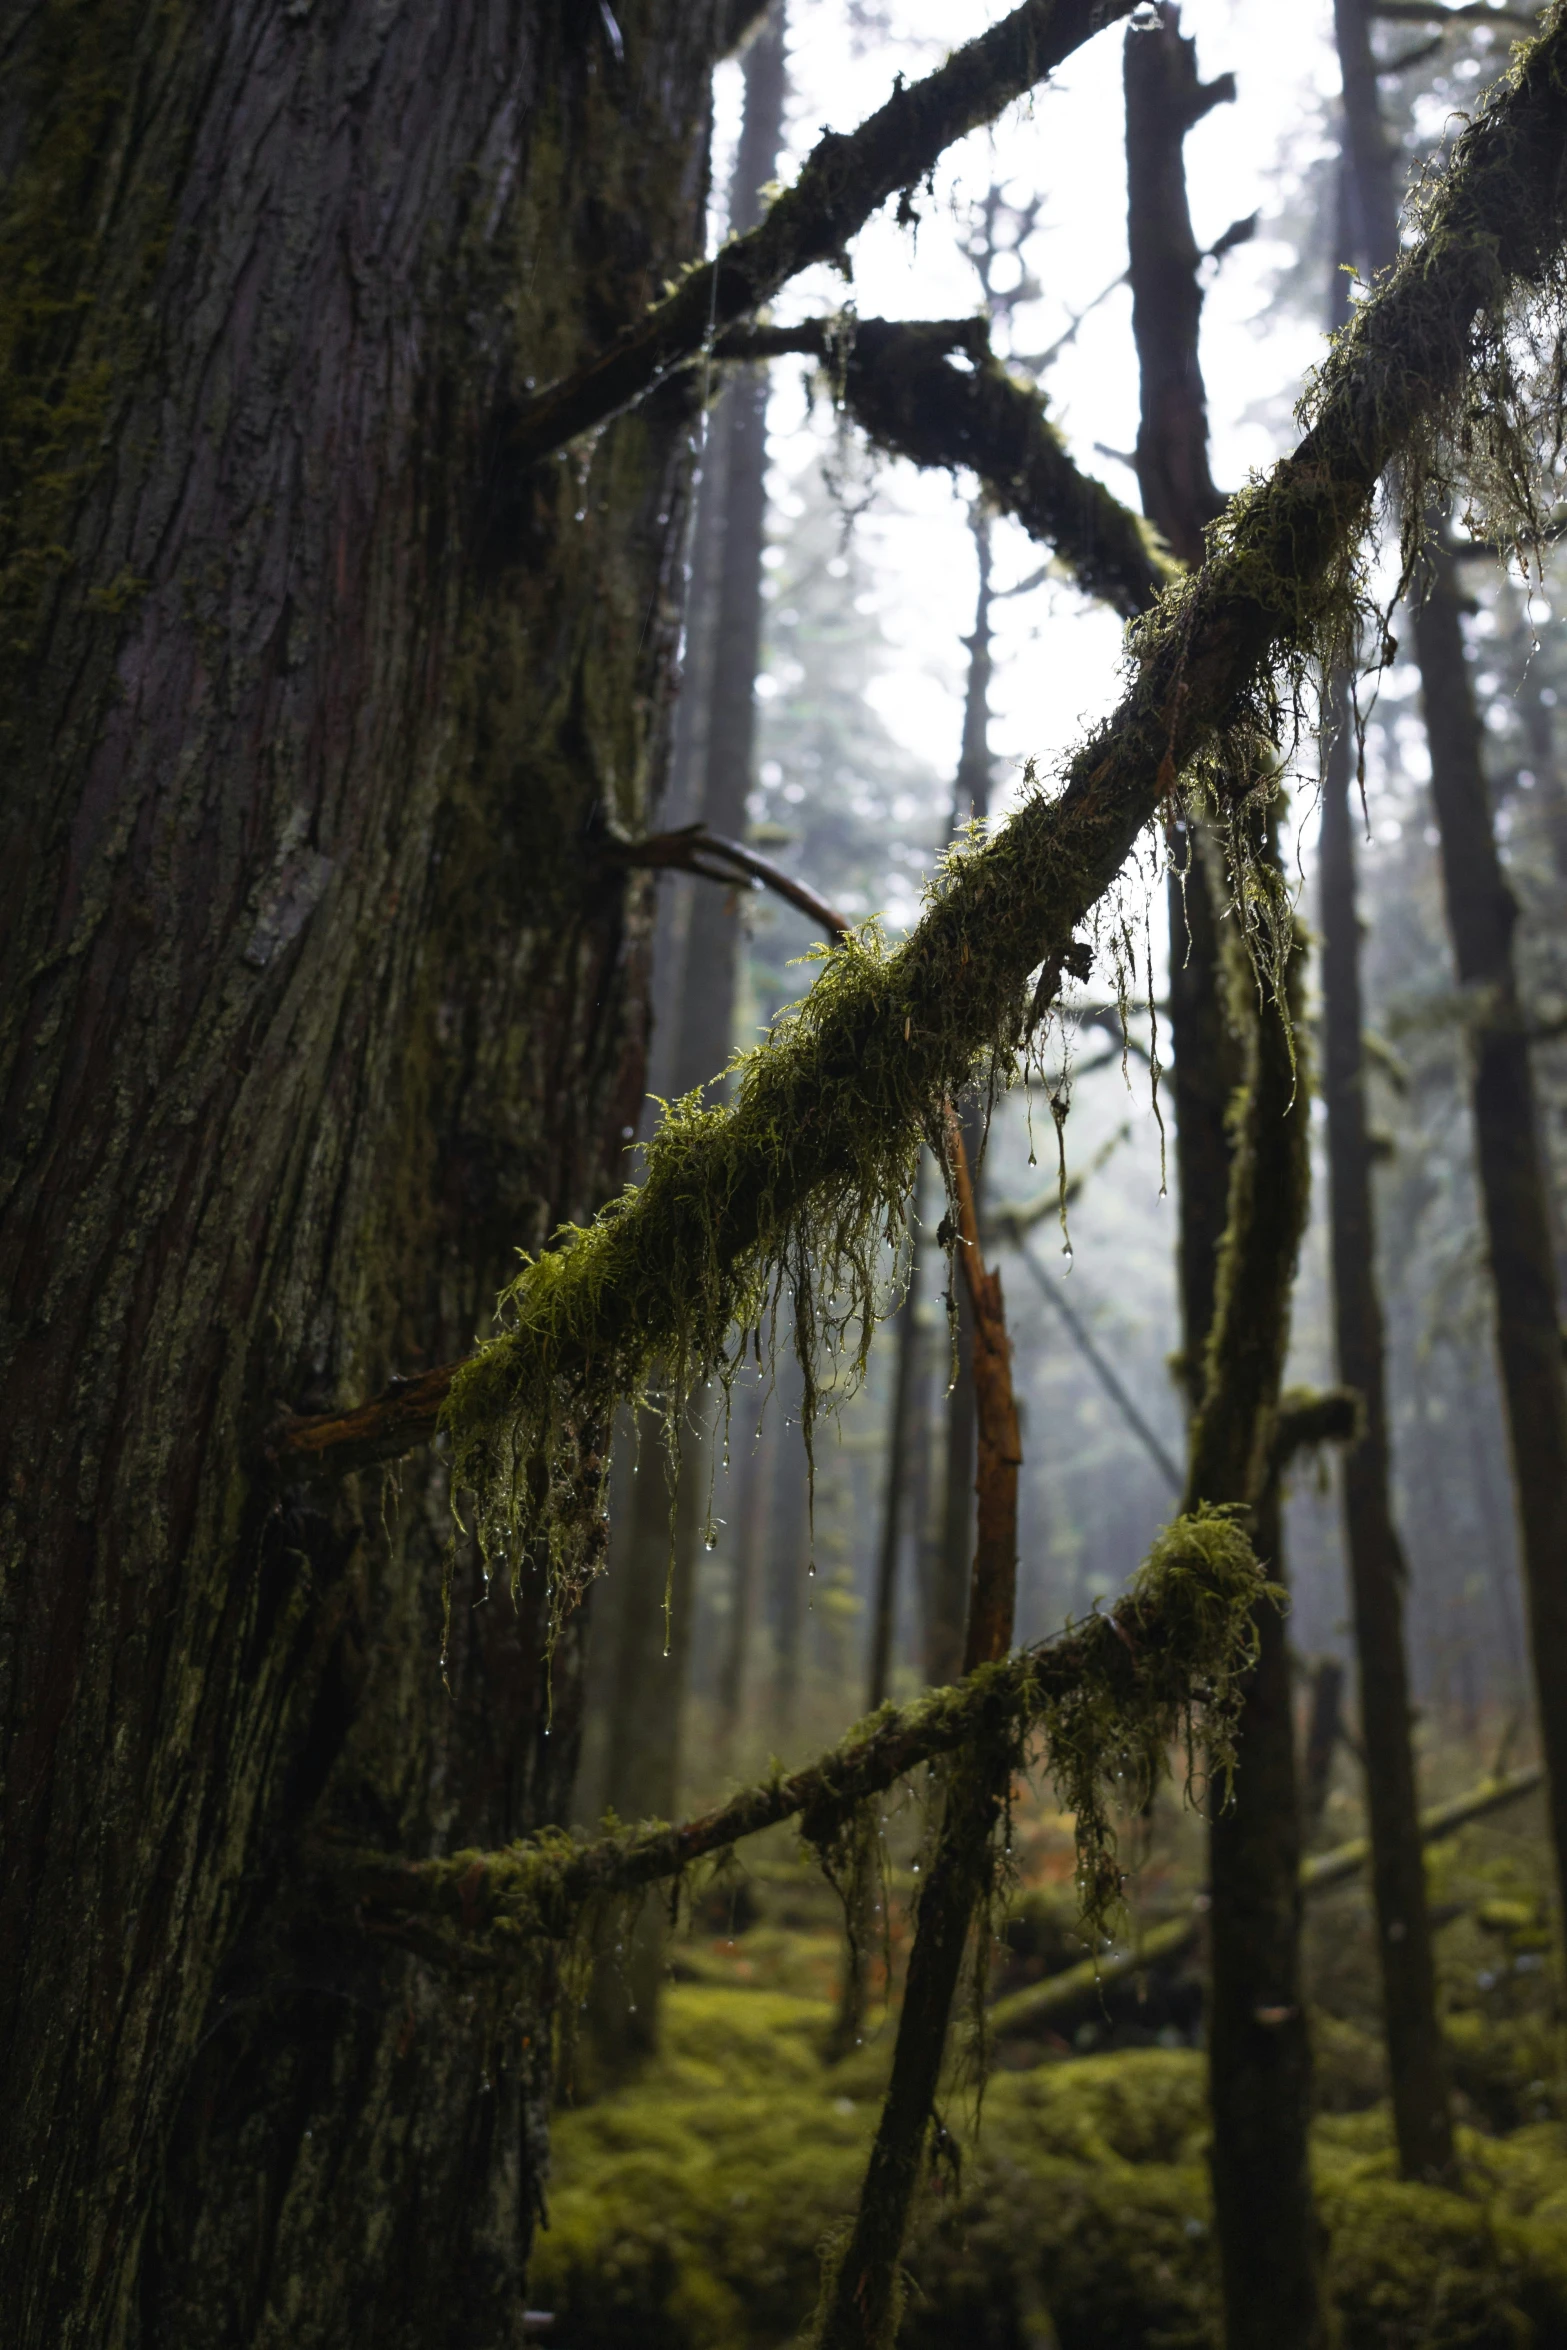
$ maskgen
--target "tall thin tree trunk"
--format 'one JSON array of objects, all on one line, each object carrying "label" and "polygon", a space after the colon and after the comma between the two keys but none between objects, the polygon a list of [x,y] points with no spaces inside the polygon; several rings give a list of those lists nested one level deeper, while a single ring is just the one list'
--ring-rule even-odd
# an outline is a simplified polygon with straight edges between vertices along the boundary
[{"label": "tall thin tree trunk", "polygon": [[898,1341],[885,1470],[883,1509],[874,1592],[866,1700],[868,1710],[875,1710],[889,1695],[897,1606],[898,1573],[908,1520],[911,1456],[922,1435],[914,1425],[918,1377],[923,1349],[919,1313],[922,1278],[922,1247],[917,1231],[911,1251],[907,1289],[899,1311]]},{"label": "tall thin tree trunk", "polygon": [[[705,1419],[688,1418],[681,1429],[673,1495],[660,1422],[644,1413],[641,1434],[643,1460],[622,1593],[605,1801],[623,1818],[672,1817],[679,1790],[681,1732],[702,1532],[707,1516],[711,1431]],[[755,679],[760,666],[768,384],[765,368],[740,370],[723,393],[714,427],[716,480],[721,500],[711,638],[706,653],[707,707],[701,733],[700,819],[724,836],[743,836],[754,751]],[[737,893],[700,884],[690,906],[670,1053],[669,1083],[676,1098],[719,1079],[730,1056],[743,925]],[[782,0],[751,41],[744,59],[744,111],[730,191],[730,230],[741,234],[761,217],[763,190],[775,175],[786,87]],[[655,2044],[666,1936],[663,1910],[644,1905],[624,1968],[611,1969],[598,2010],[597,2045],[604,2061],[640,2056]]]},{"label": "tall thin tree trunk", "polygon": [[[927,1640],[926,1678],[939,1687],[956,1679],[962,1652],[974,1534],[974,1488],[977,1442],[972,1359],[973,1337],[972,1309],[960,1281],[955,1292],[956,1362],[947,1404],[941,1541],[931,1585]],[[980,505],[970,515],[978,575],[974,629],[966,643],[968,658],[960,755],[954,789],[953,834],[971,823],[986,821],[994,767],[989,747],[990,691],[993,669],[992,634],[992,535],[990,517]],[[983,1111],[971,1104],[964,1113],[964,1137],[970,1165],[982,1185]]]},{"label": "tall thin tree trunk", "polygon": [[[1227,992],[1252,1029],[1244,1069],[1227,1013],[1215,903],[1216,849],[1183,823],[1171,827],[1171,996],[1181,1220],[1179,1265],[1187,1394],[1200,1408],[1193,1427],[1188,1499],[1250,1504],[1258,1555],[1282,1578],[1278,1477],[1264,1463],[1288,1333],[1289,1297],[1309,1178],[1304,1142],[1307,1083],[1291,1062],[1285,1006],[1248,1002],[1249,975]],[[1277,1613],[1265,1608],[1257,1620],[1258,1655],[1239,1722],[1234,1790],[1212,1817],[1209,2052],[1214,2184],[1228,2350],[1314,2350],[1325,2339],[1309,2168],[1310,2054],[1300,1989],[1298,1864],[1301,1838],[1287,1641]],[[1223,505],[1209,468],[1206,395],[1198,352],[1202,295],[1184,172],[1184,136],[1208,111],[1236,94],[1232,76],[1203,85],[1176,7],[1164,2],[1152,27],[1128,30],[1125,49],[1130,273],[1142,403],[1136,463],[1144,508],[1185,562],[1202,560],[1205,528]],[[1226,1123],[1232,1092],[1243,1074],[1249,1087],[1238,1149]]]},{"label": "tall thin tree trunk", "polygon": [[[1464,640],[1455,563],[1439,545],[1429,556],[1414,616],[1448,926],[1460,983],[1474,1002],[1471,1101],[1531,1628],[1531,1644],[1559,1889],[1567,1910],[1567,1391],[1546,1170],[1538,1133],[1532,1075],[1511,947],[1516,908],[1497,850],[1484,771],[1483,732]],[[1334,0],[1360,252],[1373,272],[1388,268],[1398,255],[1397,198],[1392,150],[1381,116],[1367,0]]]},{"label": "tall thin tree trunk", "polygon": [[1452,2169],[1453,2149],[1420,1836],[1403,1617],[1406,1566],[1391,1507],[1382,1315],[1376,1280],[1371,1154],[1367,1129],[1359,941],[1352,836],[1352,762],[1347,710],[1339,702],[1324,764],[1320,848],[1324,1015],[1324,1090],[1328,1119],[1333,1314],[1339,1378],[1361,1397],[1364,1432],[1343,1458],[1343,1508],[1359,1670],[1362,1736],[1385,2027],[1401,2170],[1407,2177],[1441,2179]]},{"label": "tall thin tree trunk", "polygon": [[287,2340],[305,2350],[511,2350],[536,2199],[546,2061],[501,2002],[460,1997],[426,1964],[312,1920],[299,1895],[305,1841],[336,1830],[416,1857],[509,1840],[566,1813],[574,1741],[575,1640],[555,1655],[553,1733],[546,1738],[543,1576],[525,1560],[519,1606],[460,1555],[446,1678],[439,1671],[446,1494],[436,1455],[405,1471],[402,1495],[280,1484],[266,1457],[278,1410],[345,1403],[468,1347],[515,1255],[617,1188],[640,1089],[647,896],[583,858],[596,821],[641,829],[661,777],[692,415],[678,384],[573,459],[523,474],[506,454],[515,405],[700,251],[714,17],[664,0],[620,8],[621,57],[594,12],[482,7],[154,11],[89,4],[11,13],[0,85],[0,253],[6,296],[0,813],[0,1442],[5,1602],[0,1674],[0,2265],[7,2350],[196,2350]]},{"label": "tall thin tree trunk", "polygon": [[1440,563],[1414,615],[1448,923],[1460,983],[1474,1008],[1470,1038],[1472,1109],[1530,1621],[1531,1650],[1559,1885],[1567,1908],[1567,1393],[1545,1165],[1539,1139],[1530,1052],[1511,949],[1516,906],[1497,851],[1484,775],[1482,735],[1462,632],[1458,590],[1451,563]]},{"label": "tall thin tree trunk", "polygon": [[[1234,1795],[1214,1813],[1210,1832],[1212,1981],[1208,2027],[1213,2179],[1223,2287],[1226,2350],[1320,2350],[1327,2339],[1309,2166],[1311,2064],[1299,1951],[1300,1820],[1286,1636],[1275,1610],[1258,1615],[1258,1657],[1239,1723]],[[1290,965],[1288,1005],[1257,1001],[1252,973],[1240,973],[1236,990],[1253,1026],[1244,1127],[1236,1147],[1204,1406],[1194,1430],[1187,1499],[1249,1504],[1258,1556],[1271,1566],[1280,1558],[1278,1473],[1271,1456],[1274,1419],[1288,1338],[1290,1289],[1309,1196],[1309,1090],[1298,1021],[1303,951],[1298,943]]]}]

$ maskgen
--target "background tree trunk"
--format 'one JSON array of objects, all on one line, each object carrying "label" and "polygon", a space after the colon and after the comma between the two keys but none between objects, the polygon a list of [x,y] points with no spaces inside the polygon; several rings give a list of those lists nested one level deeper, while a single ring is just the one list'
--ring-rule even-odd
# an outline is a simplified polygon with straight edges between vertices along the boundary
[{"label": "background tree trunk", "polygon": [[[1448,923],[1460,986],[1472,992],[1477,1015],[1472,1033],[1472,1110],[1530,1619],[1532,1656],[1560,1896],[1567,1909],[1567,1388],[1546,1170],[1538,1134],[1532,1073],[1511,948],[1516,909],[1496,847],[1482,753],[1483,732],[1464,643],[1456,565],[1445,548],[1431,550],[1414,611],[1415,652],[1420,672]],[[1391,267],[1399,251],[1394,154],[1382,121],[1367,0],[1334,0],[1359,253],[1373,272]]]},{"label": "background tree trunk", "polygon": [[682,387],[530,476],[507,468],[508,408],[635,313],[701,245],[712,19],[707,8],[620,0],[617,47],[598,11],[546,7],[256,11],[237,4],[178,19],[109,1],[29,11],[9,35],[0,116],[5,317],[5,799],[0,879],[5,1622],[0,1677],[6,1867],[0,1886],[0,2248],[8,2344],[511,2344],[538,2181],[543,2055],[514,2014],[313,1925],[293,1894],[301,1839],[333,1824],[413,1855],[503,1841],[563,1812],[574,1739],[572,1641],[555,1657],[553,1722],[542,1707],[540,1579],[526,1561],[516,1608],[458,1555],[447,1695],[438,1668],[444,1482],[431,1455],[405,1470],[400,1494],[276,1492],[263,1453],[276,1410],[342,1403],[467,1347],[513,1257],[616,1185],[639,1095],[646,886],[608,882],[581,849],[596,820],[642,830],[660,772],[690,420]]},{"label": "background tree trunk", "polygon": [[1348,712],[1340,700],[1324,762],[1320,851],[1324,1013],[1323,1088],[1328,1114],[1333,1313],[1339,1381],[1359,1394],[1364,1422],[1360,1440],[1345,1450],[1342,1494],[1359,1675],[1361,1722],[1385,2026],[1400,2165],[1406,2177],[1442,2179],[1452,2167],[1453,2149],[1427,1906],[1403,1621],[1407,1569],[1392,1511],[1381,1305],[1376,1282],[1376,1246],[1362,1043],[1363,1030],[1351,810],[1352,762]]}]

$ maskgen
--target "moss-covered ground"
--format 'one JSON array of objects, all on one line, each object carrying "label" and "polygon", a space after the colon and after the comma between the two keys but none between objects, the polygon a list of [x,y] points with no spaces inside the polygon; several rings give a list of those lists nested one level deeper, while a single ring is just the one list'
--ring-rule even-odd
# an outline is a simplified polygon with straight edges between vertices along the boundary
[{"label": "moss-covered ground", "polygon": [[[800,2337],[815,2302],[819,2245],[852,2209],[891,2041],[885,2028],[836,2065],[826,2061],[838,1947],[830,1909],[809,1875],[778,1857],[675,1944],[659,2054],[635,2081],[558,2114],[550,2224],[536,2255],[529,2299],[557,2313],[552,2338],[572,2350],[767,2350]],[[1364,1891],[1353,1886],[1312,1907],[1307,1936],[1320,2104],[1314,2151],[1328,2272],[1346,2350],[1567,2350],[1567,2123],[1559,1998],[1545,1930],[1547,1879],[1539,1824],[1526,1811],[1467,1830],[1432,1854],[1431,1882],[1459,2116],[1462,2178],[1454,2193],[1397,2180],[1376,2025],[1375,1975]],[[953,2158],[937,2165],[912,2230],[905,2350],[1219,2350],[1198,1974],[1195,1961],[1059,2035],[998,2051],[976,2129],[972,2093],[955,2081],[947,2113]],[[1079,1958],[1062,1835],[1049,1819],[1023,1824],[1024,1891],[1000,1966],[1009,1987]],[[1145,1871],[1151,1913],[1175,1901],[1200,1841],[1189,1821],[1171,1821]]]}]

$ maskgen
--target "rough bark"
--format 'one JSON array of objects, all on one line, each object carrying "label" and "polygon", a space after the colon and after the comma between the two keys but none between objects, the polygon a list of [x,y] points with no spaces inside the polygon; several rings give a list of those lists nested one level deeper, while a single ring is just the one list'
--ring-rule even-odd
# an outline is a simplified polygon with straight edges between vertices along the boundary
[{"label": "rough bark", "polygon": [[1390,2073],[1401,2170],[1409,2177],[1439,2179],[1450,2173],[1453,2151],[1421,1847],[1403,1616],[1407,1569],[1392,1511],[1382,1317],[1376,1278],[1376,1241],[1367,1114],[1351,806],[1353,756],[1342,706],[1324,766],[1320,844],[1324,1018],[1323,1091],[1327,1109],[1333,1316],[1339,1378],[1361,1397],[1362,1434],[1343,1459],[1342,1496],[1358,1664],[1366,1794],[1375,1859],[1372,1872]]},{"label": "rough bark", "polygon": [[594,1207],[613,1183],[639,1089],[640,902],[581,867],[574,841],[598,810],[638,830],[657,776],[688,422],[680,393],[614,430],[585,461],[494,484],[506,409],[655,296],[700,240],[711,29],[706,9],[631,0],[617,59],[594,13],[538,7],[164,13],[111,4],[12,11],[0,74],[5,390],[0,1236],[5,1872],[0,1887],[0,2336],[10,2345],[512,2343],[537,2185],[540,2061],[502,2008],[456,2001],[411,1957],[300,1923],[287,1897],[302,1830],[335,1820],[417,1856],[562,1816],[573,1741],[573,1652],[556,1655],[553,1734],[545,1738],[538,1578],[490,1605],[461,1559],[445,1692],[438,1667],[444,1491],[433,1460],[397,1499],[353,1483],[323,1501],[255,1475],[275,1407],[341,1404],[468,1345],[518,1244]]}]

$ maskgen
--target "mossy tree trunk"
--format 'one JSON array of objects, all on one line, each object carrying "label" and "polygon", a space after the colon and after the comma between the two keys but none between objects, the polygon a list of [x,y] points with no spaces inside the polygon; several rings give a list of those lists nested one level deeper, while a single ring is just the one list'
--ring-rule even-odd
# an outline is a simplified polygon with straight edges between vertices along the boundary
[{"label": "mossy tree trunk", "polygon": [[[1558,1303],[1548,1179],[1537,1125],[1532,1072],[1511,947],[1517,909],[1497,850],[1485,774],[1482,725],[1463,635],[1460,588],[1452,555],[1436,547],[1417,586],[1414,637],[1430,756],[1448,925],[1460,985],[1473,1002],[1471,1102],[1528,1603],[1540,1732],[1546,1761],[1559,1891],[1567,1904],[1567,1376]],[[1356,227],[1363,259],[1374,272],[1391,267],[1399,253],[1394,155],[1381,116],[1367,0],[1334,0]]]},{"label": "mossy tree trunk", "polygon": [[[1289,1292],[1305,1205],[1305,1073],[1292,1068],[1284,1005],[1251,1001],[1249,972],[1223,983],[1223,960],[1245,957],[1237,938],[1220,939],[1218,848],[1184,823],[1172,831],[1170,1008],[1174,1050],[1184,1367],[1195,1419],[1187,1499],[1249,1505],[1257,1555],[1282,1579],[1278,1479],[1263,1466],[1287,1343]],[[1210,1834],[1211,1983],[1208,2015],[1215,2199],[1227,2350],[1311,2350],[1324,2339],[1307,2150],[1311,2080],[1300,1976],[1298,1870],[1301,1843],[1287,1639],[1278,1611],[1264,1607],[1236,1738],[1238,1765],[1228,1801],[1217,1801]],[[1180,36],[1178,8],[1165,2],[1154,26],[1128,29],[1125,45],[1130,270],[1142,401],[1136,460],[1144,509],[1187,564],[1203,560],[1205,528],[1223,505],[1209,468],[1206,396],[1198,350],[1202,296],[1184,172],[1184,137],[1216,104],[1234,99],[1233,77],[1200,82],[1193,42]],[[1233,1099],[1245,1100],[1238,1127],[1231,1125]]]},{"label": "mossy tree trunk", "polygon": [[527,477],[507,470],[507,412],[651,299],[701,242],[713,11],[656,0],[578,7],[163,12],[86,0],[30,10],[11,30],[1,99],[6,783],[0,868],[3,1657],[5,1875],[0,1882],[0,2334],[9,2345],[512,2344],[538,2181],[541,2055],[504,2001],[458,1996],[410,1957],[307,1925],[292,1892],[302,1837],[331,1824],[413,1855],[505,1840],[563,1811],[573,1743],[573,1646],[558,1654],[546,1724],[536,1574],[515,1609],[458,1555],[447,1694],[438,1666],[446,1502],[429,1455],[394,1490],[276,1491],[263,1455],[277,1409],[342,1404],[467,1347],[514,1252],[615,1185],[640,1086],[644,889],[606,880],[580,849],[600,815],[640,830],[659,771],[691,417],[679,390]]}]

